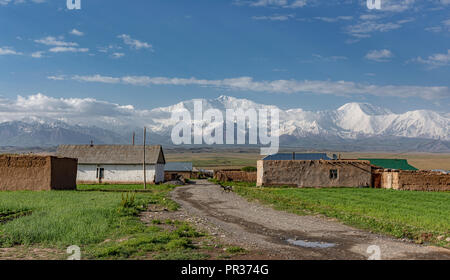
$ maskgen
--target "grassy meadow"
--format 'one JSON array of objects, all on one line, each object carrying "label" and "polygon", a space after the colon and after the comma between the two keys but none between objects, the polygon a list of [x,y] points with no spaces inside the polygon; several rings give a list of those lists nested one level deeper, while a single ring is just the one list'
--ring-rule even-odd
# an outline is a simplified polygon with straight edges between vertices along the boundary
[{"label": "grassy meadow", "polygon": [[[136,185],[125,186],[101,185],[99,186],[80,186],[78,191],[6,192],[0,192],[0,248],[28,247],[57,248],[64,252],[68,246],[75,245],[81,247],[83,259],[100,259],[133,258],[146,257],[154,259],[200,259],[209,257],[199,252],[199,247],[193,244],[204,234],[198,232],[185,222],[168,220],[162,222],[158,221],[154,224],[149,226],[140,221],[138,214],[142,211],[147,209],[147,205],[154,204],[172,211],[178,208],[177,204],[168,198],[168,194],[174,187],[166,185],[152,186],[145,192],[123,192],[134,190],[142,190],[144,186]],[[170,229],[161,225],[170,225]],[[107,189],[114,190],[108,193]]]},{"label": "grassy meadow", "polygon": [[320,214],[337,219],[345,224],[378,233],[387,234],[399,238],[408,238],[420,243],[426,242],[441,246],[450,247],[450,243],[444,240],[450,236],[450,192],[423,192],[365,188],[289,188],[285,187],[271,188],[258,188],[249,183],[222,183],[234,186],[234,191],[247,199],[255,200],[279,210],[295,213],[300,215],[313,214]]}]

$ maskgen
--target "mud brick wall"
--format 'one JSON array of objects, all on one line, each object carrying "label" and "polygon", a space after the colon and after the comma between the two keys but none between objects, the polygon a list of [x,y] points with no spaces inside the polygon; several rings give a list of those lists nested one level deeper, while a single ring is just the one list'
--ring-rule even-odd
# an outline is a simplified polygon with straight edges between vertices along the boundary
[{"label": "mud brick wall", "polygon": [[232,181],[237,182],[256,182],[257,173],[255,172],[249,172],[234,170],[218,170],[214,172],[214,179],[224,182]]},{"label": "mud brick wall", "polygon": [[374,170],[374,177],[380,176],[381,178],[379,187],[389,189],[402,190],[425,191],[450,191],[450,174],[444,174],[436,172],[424,171],[409,171],[387,170]]},{"label": "mud brick wall", "polygon": [[0,155],[0,191],[11,191],[28,190],[37,191],[57,189],[76,189],[76,185],[77,159],[66,159],[47,156],[10,155]]},{"label": "mud brick wall", "polygon": [[[267,161],[261,160],[257,162],[257,186],[282,186],[305,187],[366,187],[371,186],[371,164],[367,161],[345,160],[310,160],[308,161],[294,160]],[[330,178],[330,170],[337,170],[337,178]]]},{"label": "mud brick wall", "polygon": [[77,185],[76,186],[77,171],[78,159],[66,158],[51,157],[51,177],[50,188],[53,190],[75,190]]},{"label": "mud brick wall", "polygon": [[166,181],[170,181],[175,179],[179,176],[183,177],[185,179],[194,179],[192,175],[192,172],[186,171],[165,171],[164,174],[164,180]]}]

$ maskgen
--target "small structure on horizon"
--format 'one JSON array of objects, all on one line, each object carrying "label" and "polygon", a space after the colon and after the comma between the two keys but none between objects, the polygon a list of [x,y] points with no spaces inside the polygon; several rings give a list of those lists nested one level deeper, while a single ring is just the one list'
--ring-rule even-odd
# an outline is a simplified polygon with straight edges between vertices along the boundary
[{"label": "small structure on horizon", "polygon": [[[60,145],[57,150],[57,155],[62,156],[76,158],[78,159],[77,183],[81,184],[103,183],[120,184],[142,184],[144,180],[143,164],[144,146],[132,145]],[[145,175],[147,183],[160,183],[164,181],[164,166],[166,162],[162,148],[159,144],[155,146],[145,146]]]},{"label": "small structure on horizon", "polygon": [[164,175],[165,181],[169,181],[178,179],[181,175],[184,179],[190,179],[192,178],[193,166],[192,162],[166,162],[164,169]]},{"label": "small structure on horizon", "polygon": [[52,156],[24,155],[0,155],[0,191],[19,191],[26,190],[33,191],[56,190],[76,190],[77,160],[73,158],[64,158]]}]

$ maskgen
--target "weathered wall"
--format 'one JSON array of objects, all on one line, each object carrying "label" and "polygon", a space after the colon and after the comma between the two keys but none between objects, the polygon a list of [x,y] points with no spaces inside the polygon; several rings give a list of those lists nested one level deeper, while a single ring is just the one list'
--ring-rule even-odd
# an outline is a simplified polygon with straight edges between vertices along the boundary
[{"label": "weathered wall", "polygon": [[[143,184],[143,165],[139,164],[133,165],[101,165],[79,164],[78,167],[77,183],[82,184],[108,183],[113,184]],[[146,177],[147,183],[156,183],[163,182],[164,178],[164,164],[150,165],[146,165]],[[100,182],[97,176],[97,168],[104,168],[104,177]]]},{"label": "weathered wall", "polygon": [[77,165],[78,159],[51,157],[51,190],[75,190],[77,186],[76,184],[77,172]]},{"label": "weathered wall", "polygon": [[257,173],[255,172],[249,172],[234,170],[216,170],[214,173],[214,179],[224,182],[232,181],[237,182],[256,182]]},{"label": "weathered wall", "polygon": [[[257,162],[257,186],[284,186],[307,187],[364,187],[371,186],[371,167],[368,161],[346,160],[330,160],[332,161],[320,160],[304,161],[298,160],[264,161],[262,160]],[[330,178],[330,170],[337,170],[338,176],[334,179]]]},{"label": "weathered wall", "polygon": [[385,170],[379,169],[374,171],[374,176],[381,176],[380,185],[375,187],[387,188],[386,189],[404,190],[427,191],[450,191],[450,174],[444,174],[436,172],[422,171],[409,171],[389,170]]},{"label": "weathered wall", "polygon": [[192,172],[188,171],[165,171],[164,174],[164,179],[165,181],[169,181],[175,179],[179,176],[181,176],[185,179],[191,179],[192,177]]},{"label": "weathered wall", "polygon": [[65,158],[59,158],[48,156],[9,155],[0,155],[0,191],[32,190],[36,191],[58,189],[74,189],[77,187],[74,183],[76,179],[76,160]]}]

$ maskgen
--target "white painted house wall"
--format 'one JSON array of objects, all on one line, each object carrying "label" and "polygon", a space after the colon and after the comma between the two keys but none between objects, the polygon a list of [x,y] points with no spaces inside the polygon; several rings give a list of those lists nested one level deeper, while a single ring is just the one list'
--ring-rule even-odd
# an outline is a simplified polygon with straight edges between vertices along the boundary
[{"label": "white painted house wall", "polygon": [[[143,164],[129,165],[116,164],[114,165],[105,165],[83,164],[78,164],[77,181],[80,182],[95,182],[99,183],[99,178],[97,178],[97,168],[104,168],[104,178],[101,179],[101,183],[139,183],[143,182]],[[146,177],[147,183],[159,183],[164,181],[164,164],[148,164],[146,167]]]}]

